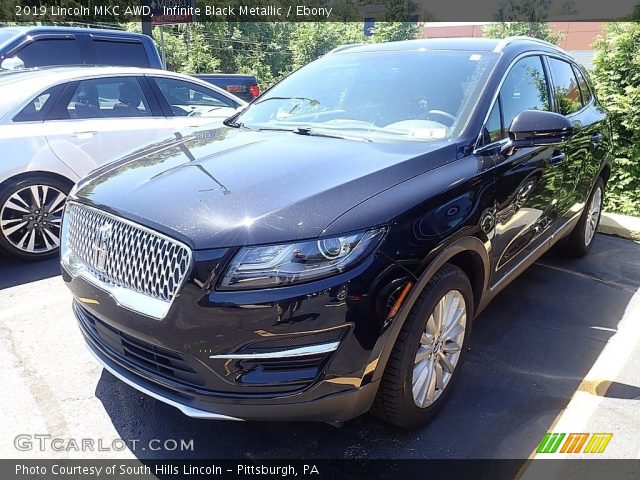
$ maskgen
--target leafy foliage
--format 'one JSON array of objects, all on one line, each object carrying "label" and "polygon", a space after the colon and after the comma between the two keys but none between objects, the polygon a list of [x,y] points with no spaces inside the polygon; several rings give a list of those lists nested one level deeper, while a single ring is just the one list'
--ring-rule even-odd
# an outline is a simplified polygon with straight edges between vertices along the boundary
[{"label": "leafy foliage", "polygon": [[562,35],[553,31],[548,23],[542,22],[500,22],[485,25],[483,32],[486,37],[493,38],[505,38],[511,36],[520,36],[524,35],[544,40],[556,44],[562,40]]},{"label": "leafy foliage", "polygon": [[370,37],[370,41],[376,43],[405,40],[407,39],[416,38],[420,32],[417,22],[376,22],[372,30],[372,36]]},{"label": "leafy foliage", "polygon": [[322,56],[338,46],[345,44],[360,43],[364,42],[364,35],[362,29],[362,25],[358,23],[342,23],[334,22],[318,23],[302,22],[296,24],[291,38],[290,45],[293,56],[293,69],[296,69]]},{"label": "leafy foliage", "polygon": [[[261,88],[266,88],[298,68],[324,55],[336,47],[346,44],[372,42],[376,43],[416,38],[420,32],[416,22],[384,22],[376,22],[371,37],[365,37],[363,24],[358,22],[210,22],[166,27],[162,27],[168,69],[185,73],[206,73],[213,72],[253,74],[258,78]],[[153,38],[160,44],[160,28],[153,28]],[[140,24],[128,24],[128,30],[140,31]],[[386,0],[398,3],[397,8],[406,7],[405,3],[394,0]],[[349,2],[342,2],[344,9]]]},{"label": "leafy foliage", "polygon": [[574,12],[573,0],[563,0],[553,13],[551,9],[554,4],[553,0],[503,0],[495,17],[497,23],[488,24],[483,28],[484,36],[492,38],[504,38],[510,36],[526,35],[556,44],[562,40],[562,35],[556,33],[546,21],[550,13],[559,14],[569,14]]},{"label": "leafy foliage", "polygon": [[596,55],[594,59],[595,68],[592,74],[597,94],[602,105],[609,111],[612,124],[616,158],[611,178],[608,184],[607,210],[625,214],[640,215],[640,23],[613,23],[606,26],[605,34],[595,42]]}]

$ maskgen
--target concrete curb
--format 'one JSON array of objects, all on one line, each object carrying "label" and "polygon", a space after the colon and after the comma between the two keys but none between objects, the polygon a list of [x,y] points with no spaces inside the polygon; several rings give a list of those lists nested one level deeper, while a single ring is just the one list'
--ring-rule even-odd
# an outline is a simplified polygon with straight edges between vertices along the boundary
[{"label": "concrete curb", "polygon": [[625,238],[640,241],[640,218],[611,213],[604,212],[602,213],[598,231],[605,234],[613,234]]}]

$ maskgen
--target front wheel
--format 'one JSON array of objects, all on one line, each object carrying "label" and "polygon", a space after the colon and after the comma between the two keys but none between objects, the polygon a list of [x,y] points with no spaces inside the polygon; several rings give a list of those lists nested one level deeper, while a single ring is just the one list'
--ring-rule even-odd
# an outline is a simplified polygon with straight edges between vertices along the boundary
[{"label": "front wheel", "polygon": [[67,183],[53,177],[42,175],[37,175],[14,181],[10,181],[0,189],[0,247],[11,255],[28,260],[39,260],[55,256],[58,252],[60,241],[61,225],[64,206],[72,183]]},{"label": "front wheel", "polygon": [[473,314],[473,294],[468,278],[459,267],[447,264],[437,272],[424,289],[412,309],[403,326],[394,346],[385,370],[372,412],[387,421],[403,428],[415,428],[423,425],[433,418],[444,403],[458,374],[460,365],[464,357]]}]

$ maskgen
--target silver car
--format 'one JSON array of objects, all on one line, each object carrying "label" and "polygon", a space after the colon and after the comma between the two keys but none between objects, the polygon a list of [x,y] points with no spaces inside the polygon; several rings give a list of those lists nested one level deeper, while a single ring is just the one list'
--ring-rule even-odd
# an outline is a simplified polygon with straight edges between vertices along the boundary
[{"label": "silver car", "polygon": [[158,70],[122,67],[55,67],[35,70],[12,71],[0,73],[0,147],[3,155],[0,164],[0,248],[10,254],[26,259],[40,259],[56,255],[58,250],[62,212],[67,195],[74,183],[96,167],[150,142],[187,128],[222,121],[247,103],[221,89],[189,76]]}]

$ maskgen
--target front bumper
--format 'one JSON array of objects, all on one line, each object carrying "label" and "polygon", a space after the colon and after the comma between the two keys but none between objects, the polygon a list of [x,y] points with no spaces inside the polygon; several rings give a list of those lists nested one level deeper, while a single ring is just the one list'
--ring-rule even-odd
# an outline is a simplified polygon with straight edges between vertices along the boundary
[{"label": "front bumper", "polygon": [[[263,399],[254,403],[241,402],[242,404],[218,402],[214,398],[206,399],[191,396],[185,392],[177,392],[158,383],[136,374],[108,353],[79,322],[88,350],[104,368],[120,380],[141,392],[178,409],[184,414],[192,418],[239,421],[246,420],[277,420],[300,421],[308,420],[332,422],[345,421],[367,412],[376,396],[377,382],[370,383],[365,386],[311,400],[303,400],[291,403],[279,403],[279,398]],[[75,308],[76,315],[82,315],[81,311]]]},{"label": "front bumper", "polygon": [[382,255],[341,276],[318,282],[270,291],[230,293],[210,290],[198,280],[198,264],[165,318],[161,320],[146,317],[119,306],[114,298],[83,278],[70,276],[63,268],[63,278],[75,296],[74,311],[88,347],[101,364],[122,381],[192,417],[234,420],[308,420],[332,422],[346,421],[367,411],[373,402],[378,386],[373,374],[377,367],[381,348],[385,343],[384,313],[389,295],[401,285],[406,273]]}]

